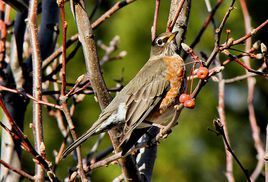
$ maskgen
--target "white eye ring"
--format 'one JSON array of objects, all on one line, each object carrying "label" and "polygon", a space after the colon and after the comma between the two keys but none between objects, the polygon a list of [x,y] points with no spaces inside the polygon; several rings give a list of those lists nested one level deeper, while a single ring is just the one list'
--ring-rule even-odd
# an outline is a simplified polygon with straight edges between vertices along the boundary
[{"label": "white eye ring", "polygon": [[162,47],[162,45],[163,47],[165,43],[164,42],[162,39],[158,39],[156,42],[158,46]]}]

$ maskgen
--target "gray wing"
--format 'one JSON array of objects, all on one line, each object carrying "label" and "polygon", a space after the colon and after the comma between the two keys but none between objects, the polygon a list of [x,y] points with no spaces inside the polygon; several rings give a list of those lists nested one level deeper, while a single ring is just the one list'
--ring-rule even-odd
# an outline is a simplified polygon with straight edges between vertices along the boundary
[{"label": "gray wing", "polygon": [[[127,108],[126,118],[125,122],[124,131],[124,137],[122,140],[122,142],[130,137],[130,135],[135,128],[139,126],[139,125],[150,113],[155,107],[162,99],[164,92],[169,88],[169,83],[166,78],[166,66],[161,59],[157,60],[153,60],[153,64],[148,65],[147,69],[143,70],[137,75],[139,79],[133,79],[129,84],[134,85],[136,89],[126,89],[126,95],[129,97],[125,100]],[[149,74],[147,70],[151,70]]]},{"label": "gray wing", "polygon": [[[95,134],[103,132],[111,128],[113,126],[108,124],[106,128],[102,128],[104,122],[106,122],[111,115],[117,112],[118,107],[122,102],[126,105],[127,110],[124,129],[125,139],[128,139],[131,133],[148,115],[153,108],[158,104],[165,89],[169,86],[169,82],[165,78],[165,66],[164,62],[160,58],[155,60],[149,60],[134,78],[122,89],[112,101],[104,110],[100,115],[98,119],[87,132],[80,137],[66,149],[63,155],[65,157],[78,146],[86,140],[91,136]],[[117,124],[123,124],[122,122]]]},{"label": "gray wing", "polygon": [[[112,101],[104,110],[101,114],[99,118],[93,125],[91,128],[95,131],[99,131],[97,133],[106,131],[115,125],[114,123],[104,125],[108,127],[103,128],[104,123],[107,123],[109,117],[117,112],[119,104],[125,104],[127,110],[126,115],[124,121],[118,121],[117,125],[122,124],[124,125],[124,131],[123,136],[126,136],[126,140],[130,136],[131,132],[144,120],[161,100],[163,93],[169,88],[169,83],[166,78],[166,65],[162,59],[150,59],[131,81],[120,91]],[[92,135],[92,132],[89,133]]]},{"label": "gray wing", "polygon": [[120,143],[122,143],[129,138],[133,130],[139,126],[141,122],[143,122],[146,118],[151,112],[159,103],[162,99],[164,91],[166,90],[169,84],[165,79],[158,78],[160,79],[156,80],[155,80],[150,83],[144,87],[136,93],[130,97],[127,103],[128,109],[125,123],[123,136],[124,136]]}]

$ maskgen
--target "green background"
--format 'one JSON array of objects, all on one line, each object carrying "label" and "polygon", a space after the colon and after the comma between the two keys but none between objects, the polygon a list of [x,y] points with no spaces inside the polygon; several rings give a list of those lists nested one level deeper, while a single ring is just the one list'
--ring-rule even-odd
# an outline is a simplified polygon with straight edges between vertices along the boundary
[{"label": "green background", "polygon": [[[203,89],[196,100],[196,108],[192,110],[184,109],[179,120],[179,125],[174,128],[172,134],[166,139],[161,142],[158,148],[158,155],[154,169],[152,181],[161,182],[166,180],[171,181],[226,181],[225,174],[225,153],[222,138],[207,130],[213,127],[212,122],[214,118],[218,117],[217,108],[217,83],[210,81]],[[120,10],[97,28],[94,32],[97,40],[100,40],[107,44],[116,35],[120,36],[119,50],[126,50],[128,54],[124,59],[106,63],[103,67],[103,74],[108,87],[115,87],[115,79],[124,78],[124,84],[128,83],[149,58],[151,40],[150,29],[152,25],[154,9],[154,0],[139,0]],[[226,85],[226,116],[232,147],[244,166],[251,174],[256,166],[256,155],[250,125],[248,120],[247,101],[247,89],[246,80],[232,84]],[[100,109],[91,94],[85,98],[83,102],[78,104],[73,119],[76,126],[76,131],[80,135],[87,130],[99,115]],[[255,96],[255,110],[264,142],[267,120],[267,101],[268,85],[266,79],[258,77]],[[50,161],[54,161],[52,150],[59,149],[63,138],[59,131],[55,119],[47,115],[45,107],[43,110],[44,132],[47,156]],[[186,43],[190,44],[198,32],[208,14],[204,1],[192,0],[192,7],[188,30],[186,37]],[[240,5],[238,1],[224,29],[230,29],[232,37],[236,39],[244,35],[243,19]],[[76,78],[86,72],[81,48],[67,67],[67,82],[74,82]],[[267,18],[267,0],[253,1],[249,6],[253,27],[257,26]],[[95,170],[92,175],[94,181],[110,181],[120,174],[120,168],[115,164]],[[212,50],[214,43],[212,26],[209,26],[195,50],[198,55],[201,50],[209,55]],[[161,3],[157,33],[165,32],[170,1],[163,0]],[[61,179],[68,174],[68,169],[76,165],[71,156],[61,162],[57,170],[57,174]],[[237,64],[231,62],[223,72],[225,78],[230,78],[239,75],[244,74],[244,70]],[[66,19],[68,23],[68,38],[77,32],[68,3],[66,3]],[[34,171],[31,156],[23,152],[23,169],[31,173]],[[230,1],[225,1],[215,16],[217,26],[228,8]],[[25,130],[26,134],[32,139],[32,132],[29,126],[31,119],[31,103],[27,111]],[[234,161],[234,176],[237,181],[245,181],[243,174]],[[81,146],[84,156],[91,147],[97,137],[93,137]],[[103,1],[102,10],[97,11],[94,20],[116,1]],[[267,43],[267,28],[264,28],[253,40],[259,39]],[[107,136],[105,140],[101,145],[99,151],[111,145]],[[93,0],[87,3],[88,12],[92,12]],[[253,66],[260,65],[260,60],[252,60]],[[102,57],[103,51],[99,49],[99,56]],[[258,181],[264,181],[264,177],[260,177]],[[62,44],[60,38],[57,44]],[[212,0],[212,7],[216,1]],[[243,46],[236,47],[243,50]],[[226,57],[221,57],[222,62]],[[224,31],[223,40],[226,35]],[[72,50],[74,46],[67,51]]]}]

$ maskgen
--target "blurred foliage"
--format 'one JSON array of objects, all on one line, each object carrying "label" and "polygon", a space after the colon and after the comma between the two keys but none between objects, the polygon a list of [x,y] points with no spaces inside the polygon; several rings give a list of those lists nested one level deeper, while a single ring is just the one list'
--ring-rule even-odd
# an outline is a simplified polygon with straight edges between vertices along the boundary
[{"label": "blurred foliage", "polygon": [[[174,128],[172,134],[165,140],[160,143],[152,181],[159,182],[167,180],[171,181],[225,181],[225,154],[222,138],[207,130],[212,127],[212,120],[217,117],[217,83],[211,82],[202,90],[197,99],[197,107],[193,110],[183,110],[178,126]],[[153,21],[154,5],[154,0],[138,0],[138,1],[120,10],[95,30],[96,38],[107,44],[116,35],[120,36],[119,50],[126,50],[128,53],[125,59],[106,63],[103,67],[103,73],[108,87],[114,87],[115,79],[124,78],[124,84],[128,83],[149,58],[151,37],[150,30]],[[256,153],[251,135],[251,130],[248,119],[247,104],[247,89],[246,80],[226,86],[226,112],[230,138],[232,147],[244,166],[248,169],[250,173],[254,170],[256,163]],[[100,109],[91,94],[81,103],[77,105],[73,120],[79,135],[86,131],[99,115]],[[264,142],[265,131],[268,115],[267,101],[268,87],[267,80],[257,77],[255,106],[258,123],[260,127]],[[59,149],[63,138],[58,129],[55,119],[47,115],[43,108],[46,150],[48,159],[54,161],[52,150]],[[205,1],[193,1],[186,42],[191,43],[198,32],[204,20],[208,14],[205,5]],[[238,38],[244,35],[243,19],[241,9],[238,1],[235,9],[228,20],[225,29],[231,29],[231,37]],[[74,82],[79,75],[86,73],[81,48],[73,59],[67,66],[67,82]],[[257,26],[267,18],[267,0],[250,1],[249,9],[252,16],[252,27]],[[110,181],[120,174],[120,167],[113,165],[98,169],[93,172],[93,181]],[[197,52],[202,51],[209,55],[213,47],[214,43],[212,26],[209,26],[195,50]],[[158,33],[165,31],[170,1],[161,1],[159,20],[157,29]],[[57,175],[62,178],[67,175],[69,166],[77,165],[70,156],[59,164],[57,171]],[[225,79],[244,73],[243,68],[232,62],[223,72]],[[66,3],[66,17],[68,24],[68,37],[76,33],[77,31],[68,3]],[[23,170],[34,173],[33,164],[30,154],[23,153]],[[111,7],[115,1],[104,0],[94,17],[93,21]],[[225,1],[214,18],[218,26],[231,1]],[[30,104],[27,112],[25,128],[25,133],[32,139],[32,132],[29,126],[32,117]],[[245,181],[244,175],[234,162],[234,173],[236,181]],[[259,39],[268,44],[267,27],[260,31],[254,40]],[[83,156],[90,149],[96,138],[94,137],[82,145]],[[107,148],[110,144],[108,136],[98,151]],[[89,14],[91,12],[95,1],[89,1],[87,5]],[[103,52],[99,50],[99,56],[103,56]],[[213,6],[217,0],[211,0]],[[69,54],[74,46],[68,50]],[[58,44],[61,45],[61,36]],[[237,48],[243,49],[242,45]],[[260,181],[264,181],[261,176]]]}]

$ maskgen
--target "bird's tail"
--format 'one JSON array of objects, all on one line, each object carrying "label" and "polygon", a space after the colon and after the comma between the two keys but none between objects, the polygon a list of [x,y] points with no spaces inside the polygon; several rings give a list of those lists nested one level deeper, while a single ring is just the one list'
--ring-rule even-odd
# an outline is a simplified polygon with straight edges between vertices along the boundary
[{"label": "bird's tail", "polygon": [[68,155],[75,149],[90,137],[95,134],[97,133],[95,132],[97,128],[95,127],[93,127],[91,128],[85,133],[81,136],[68,147],[67,148],[63,153],[62,156],[62,158],[64,158]]}]

